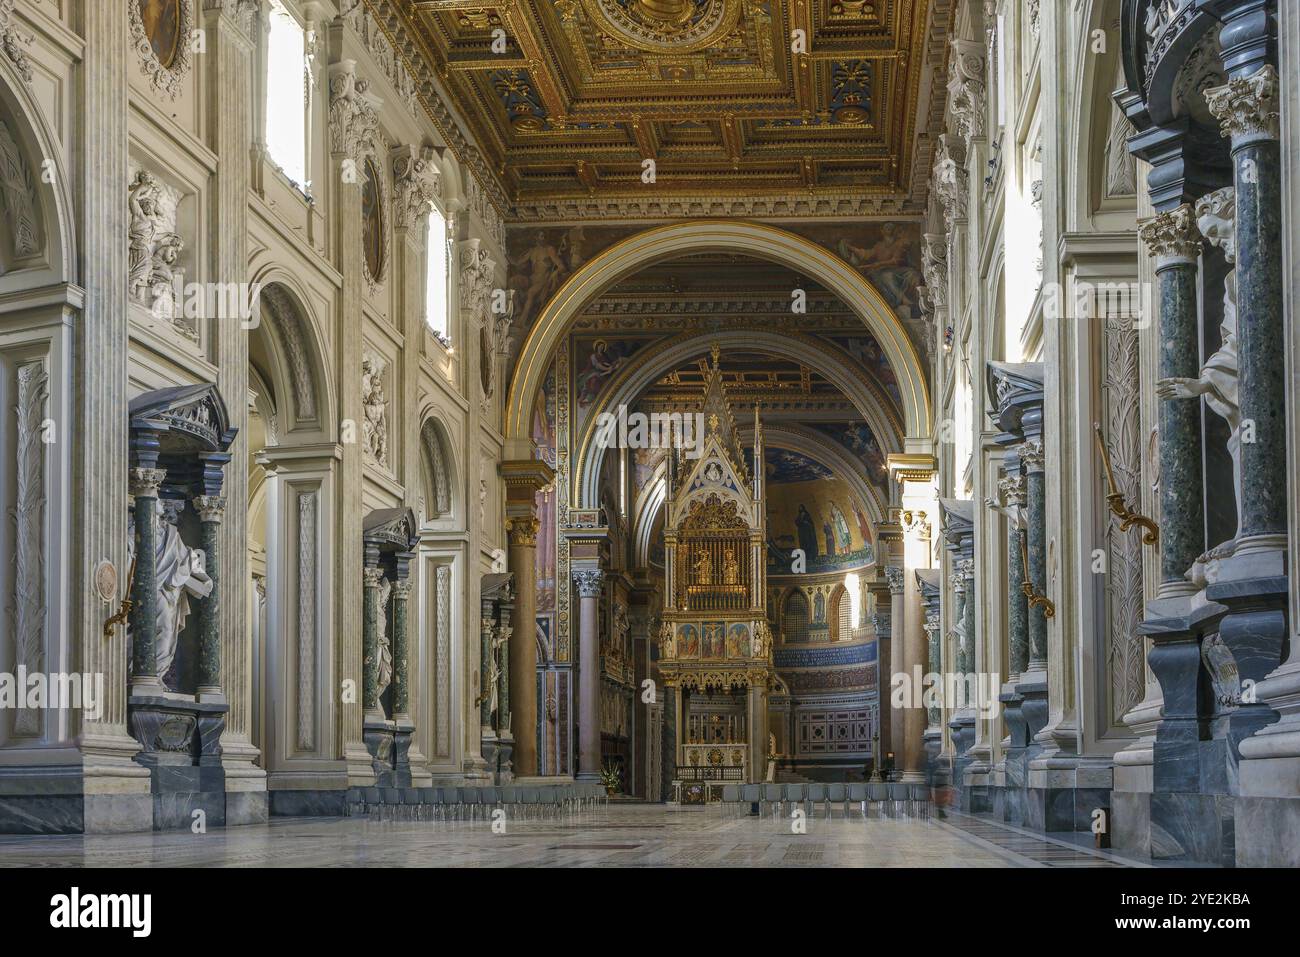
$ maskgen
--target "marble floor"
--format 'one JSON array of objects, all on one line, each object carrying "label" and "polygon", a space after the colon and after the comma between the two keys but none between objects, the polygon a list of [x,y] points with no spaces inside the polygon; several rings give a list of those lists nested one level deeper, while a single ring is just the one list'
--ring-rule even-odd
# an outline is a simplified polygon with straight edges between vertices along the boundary
[{"label": "marble floor", "polygon": [[855,809],[845,819],[838,809],[829,820],[821,808],[807,819],[805,833],[793,833],[790,820],[732,816],[718,808],[615,803],[580,815],[542,820],[505,821],[505,833],[496,833],[488,822],[388,822],[359,818],[274,818],[269,824],[216,830],[198,835],[187,832],[93,836],[0,836],[0,867],[104,866],[109,867],[191,866],[246,867],[450,866],[461,867],[817,867],[1117,867],[1134,865],[1115,855],[976,818],[950,814],[947,819],[862,819]]}]

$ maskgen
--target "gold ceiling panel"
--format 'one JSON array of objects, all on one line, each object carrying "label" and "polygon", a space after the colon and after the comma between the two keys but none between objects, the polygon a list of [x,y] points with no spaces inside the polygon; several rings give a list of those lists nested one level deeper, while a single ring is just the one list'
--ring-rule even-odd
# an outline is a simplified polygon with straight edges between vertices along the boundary
[{"label": "gold ceiling panel", "polygon": [[[917,94],[929,0],[398,0],[425,67],[443,79],[474,128],[473,132],[516,202],[580,196],[643,198],[657,187],[677,193],[752,194],[798,191],[903,196],[914,147]],[[654,160],[654,182],[645,182],[646,160]]]}]

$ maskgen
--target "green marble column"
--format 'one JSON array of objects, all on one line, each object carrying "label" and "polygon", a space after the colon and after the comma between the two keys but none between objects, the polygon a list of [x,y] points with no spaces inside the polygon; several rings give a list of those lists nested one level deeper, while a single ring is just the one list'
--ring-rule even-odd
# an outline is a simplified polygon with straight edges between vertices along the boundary
[{"label": "green marble column", "polygon": [[479,697],[481,730],[484,735],[493,731],[491,705],[490,682],[494,656],[493,640],[494,628],[493,619],[490,614],[490,603],[484,602],[483,612],[480,621],[480,693]]},{"label": "green marble column", "polygon": [[156,662],[157,589],[156,551],[158,526],[157,507],[159,489],[167,474],[165,470],[152,468],[132,468],[128,476],[131,494],[134,500],[135,538],[134,573],[131,590],[132,607],[129,618],[132,640],[132,694],[162,691],[162,684]]},{"label": "green marble column", "polygon": [[[1027,670],[1029,658],[1027,599],[1023,592],[1022,584],[1027,576],[1020,546],[1020,532],[1017,524],[1009,522],[1007,540],[1008,584],[1008,637],[1010,680],[1017,678]],[[1015,472],[1008,470],[1008,474],[999,484],[1005,507],[1024,517],[1027,504],[1027,480],[1020,472],[1017,460]]]},{"label": "green marble column", "polygon": [[1206,104],[1222,124],[1223,134],[1231,138],[1236,198],[1236,270],[1239,302],[1237,340],[1240,410],[1243,422],[1241,528],[1242,540],[1287,534],[1285,363],[1282,268],[1282,185],[1280,147],[1279,76],[1273,65],[1266,65],[1247,78],[1232,78],[1226,85],[1206,91]]},{"label": "green marble column", "polygon": [[497,725],[498,733],[503,734],[510,731],[511,727],[510,694],[510,660],[509,649],[513,628],[508,624],[499,626],[501,648],[499,682],[499,701]]},{"label": "green marble column", "polygon": [[202,547],[205,556],[206,570],[211,582],[211,589],[207,597],[202,600],[200,611],[197,693],[200,701],[223,697],[220,617],[221,583],[220,535],[222,518],[226,507],[226,500],[223,496],[200,495],[193,498],[192,503],[200,518]]},{"label": "green marble column", "polygon": [[[1020,458],[1026,474],[1028,550],[1030,579],[1037,594],[1047,595],[1046,549],[1045,480],[1043,446],[1041,440],[1031,440],[1020,446]],[[1029,659],[1027,671],[1045,672],[1047,667],[1047,621],[1045,607],[1040,604],[1027,610]]]},{"label": "green marble column", "polygon": [[362,647],[363,659],[362,702],[365,719],[382,719],[383,715],[379,705],[379,655],[377,626],[380,613],[380,588],[384,572],[376,565],[367,565],[363,571],[363,616]]},{"label": "green marble column", "polygon": [[[1203,504],[1203,470],[1200,401],[1180,398],[1163,399],[1159,406],[1160,488],[1160,546],[1161,574],[1160,595],[1188,594],[1195,588],[1183,577],[1206,546]],[[1152,220],[1141,227],[1141,237],[1156,262],[1160,322],[1158,372],[1159,380],[1200,377],[1197,275],[1201,241],[1191,206],[1183,205]]]},{"label": "green marble column", "polygon": [[394,584],[392,593],[393,609],[393,639],[392,643],[393,665],[392,691],[393,713],[395,719],[409,720],[408,604],[411,585],[408,579],[400,579]]}]

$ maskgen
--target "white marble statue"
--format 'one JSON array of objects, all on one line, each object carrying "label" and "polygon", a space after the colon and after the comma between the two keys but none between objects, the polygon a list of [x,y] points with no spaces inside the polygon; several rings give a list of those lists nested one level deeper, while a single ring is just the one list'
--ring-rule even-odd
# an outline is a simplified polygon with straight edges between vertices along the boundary
[{"label": "white marble statue", "polygon": [[176,313],[172,283],[177,260],[184,247],[183,239],[175,232],[175,198],[157,177],[147,170],[139,169],[129,187],[128,202],[130,213],[128,233],[128,292],[132,299],[149,307],[158,316],[169,321]]},{"label": "white marble statue", "polygon": [[1220,348],[1206,362],[1198,378],[1168,378],[1157,382],[1157,395],[1165,400],[1204,397],[1209,408],[1228,423],[1230,430],[1227,446],[1232,462],[1238,521],[1237,531],[1231,540],[1218,546],[1199,558],[1188,576],[1193,582],[1204,585],[1204,567],[1208,562],[1231,553],[1240,534],[1240,510],[1242,495],[1241,431],[1242,419],[1238,396],[1237,319],[1237,294],[1235,231],[1235,189],[1228,187],[1208,194],[1197,203],[1198,227],[1208,241],[1223,250],[1227,263],[1233,267],[1226,276]]},{"label": "white marble statue", "polygon": [[[212,582],[206,570],[206,557],[203,550],[190,548],[182,540],[174,517],[159,498],[156,508],[157,522],[155,562],[157,588],[155,641],[156,673],[159,677],[166,676],[174,661],[180,636],[191,612],[190,597],[205,598],[211,593]],[[128,543],[128,563],[135,554],[135,537],[132,533]]]},{"label": "white marble statue", "polygon": [[393,675],[393,658],[390,637],[388,633],[388,616],[387,611],[392,590],[392,583],[386,578],[382,578],[378,589],[379,595],[376,612],[375,631],[377,637],[378,655],[378,684],[377,695],[382,696],[389,686]]}]

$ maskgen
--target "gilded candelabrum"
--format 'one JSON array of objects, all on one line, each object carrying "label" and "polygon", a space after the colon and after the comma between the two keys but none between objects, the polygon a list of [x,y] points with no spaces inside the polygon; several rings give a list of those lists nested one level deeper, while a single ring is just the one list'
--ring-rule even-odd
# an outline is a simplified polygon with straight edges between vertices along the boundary
[{"label": "gilded candelabrum", "polygon": [[1055,607],[1053,602],[1044,594],[1037,592],[1032,583],[1028,565],[1027,533],[1022,531],[1020,538],[1022,564],[1024,575],[1021,585],[1022,592],[1026,596],[1030,608],[1040,605],[1044,608],[1044,616],[1049,619],[1053,618],[1055,614]]},{"label": "gilded candelabrum", "polygon": [[118,612],[106,620],[103,625],[103,637],[107,639],[112,636],[117,625],[125,623],[128,619],[135,603],[131,597],[136,566],[134,557],[128,574],[125,593]]},{"label": "gilded candelabrum", "polygon": [[1118,491],[1114,479],[1110,457],[1099,425],[1094,422],[1094,427],[1097,444],[1104,463],[1109,491],[1107,501],[1112,512],[1121,519],[1120,531],[1125,532],[1136,525],[1144,529],[1142,540],[1145,545],[1156,545],[1159,541],[1159,528],[1155,521],[1148,517],[1134,511],[1130,508],[1122,492]]}]

